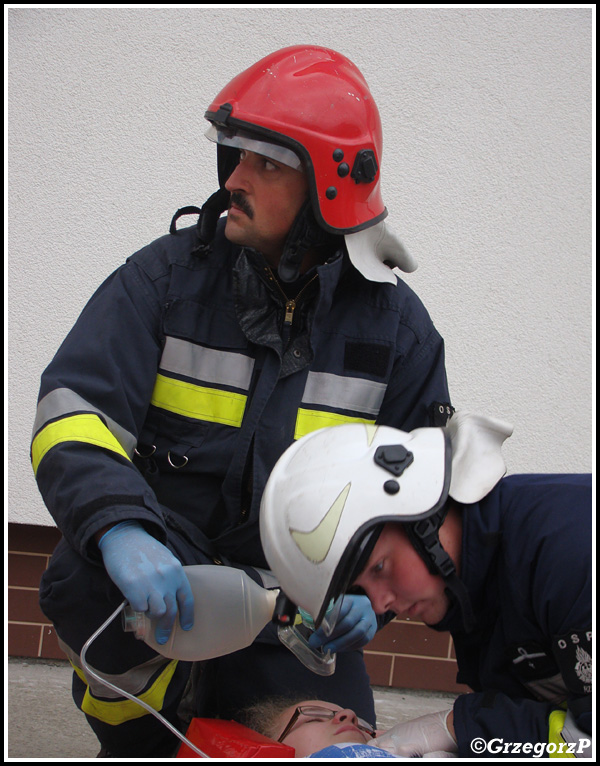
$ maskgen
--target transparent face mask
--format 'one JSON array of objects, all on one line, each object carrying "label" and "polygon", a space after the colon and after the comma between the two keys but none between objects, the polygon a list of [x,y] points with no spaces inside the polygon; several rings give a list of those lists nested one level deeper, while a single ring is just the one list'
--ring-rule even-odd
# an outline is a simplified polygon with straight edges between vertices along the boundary
[{"label": "transparent face mask", "polygon": [[209,140],[219,144],[247,151],[250,151],[285,165],[297,171],[303,171],[302,161],[295,152],[285,147],[258,139],[242,131],[237,131],[234,133],[224,131],[211,124],[205,135]]}]

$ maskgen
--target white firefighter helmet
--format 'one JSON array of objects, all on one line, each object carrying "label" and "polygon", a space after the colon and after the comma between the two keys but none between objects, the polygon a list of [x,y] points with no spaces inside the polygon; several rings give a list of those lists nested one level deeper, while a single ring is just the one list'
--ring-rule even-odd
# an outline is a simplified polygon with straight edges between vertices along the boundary
[{"label": "white firefighter helmet", "polygon": [[453,428],[419,428],[409,433],[385,426],[350,424],[322,429],[307,435],[289,447],[274,467],[263,494],[260,518],[261,539],[267,561],[287,598],[313,616],[315,623],[329,633],[335,624],[336,610],[328,611],[362,571],[384,524],[391,521],[405,522],[412,541],[432,572],[441,575],[466,611],[463,601],[465,593],[450,559],[439,543],[438,530],[445,517],[446,500],[452,493],[453,451],[457,444],[460,461],[456,488],[459,502],[475,502],[490,491],[506,471],[500,452],[501,443],[512,431],[510,426],[483,416],[462,413],[453,415]]}]

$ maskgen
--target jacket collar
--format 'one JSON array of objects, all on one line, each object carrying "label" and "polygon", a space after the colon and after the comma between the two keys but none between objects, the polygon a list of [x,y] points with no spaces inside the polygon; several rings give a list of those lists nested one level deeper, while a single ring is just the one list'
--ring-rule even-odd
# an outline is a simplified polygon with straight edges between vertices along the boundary
[{"label": "jacket collar", "polygon": [[[251,248],[241,248],[234,259],[233,272],[233,289],[236,313],[241,329],[250,342],[273,349],[281,359],[280,377],[284,377],[305,367],[312,362],[311,336],[329,311],[341,275],[349,263],[347,256],[341,251],[336,252],[329,261],[310,270],[300,282],[298,295],[291,299],[286,295],[273,272],[262,255]],[[286,327],[285,318],[286,305],[293,304],[293,324]]]}]

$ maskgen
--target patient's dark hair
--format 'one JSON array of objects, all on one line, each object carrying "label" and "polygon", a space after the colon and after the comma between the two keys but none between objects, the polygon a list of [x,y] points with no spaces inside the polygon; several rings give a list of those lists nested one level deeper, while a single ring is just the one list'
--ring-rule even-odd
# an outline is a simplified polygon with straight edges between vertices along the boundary
[{"label": "patient's dark hair", "polygon": [[287,697],[271,697],[271,698],[260,700],[242,710],[239,719],[241,723],[265,736],[276,740],[282,730],[281,722],[277,720],[284,710],[290,707],[299,705],[307,701],[304,697],[297,698]]}]

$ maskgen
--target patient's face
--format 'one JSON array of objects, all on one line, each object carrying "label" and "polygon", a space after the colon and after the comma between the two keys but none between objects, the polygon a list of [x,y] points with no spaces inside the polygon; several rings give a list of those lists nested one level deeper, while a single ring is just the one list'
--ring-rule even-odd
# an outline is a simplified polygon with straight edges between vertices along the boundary
[{"label": "patient's face", "polygon": [[[343,709],[333,703],[316,700],[301,703],[301,707],[324,708],[335,712],[334,716],[328,719],[315,715],[300,714],[289,732],[282,741],[294,748],[296,757],[305,757],[330,745],[345,743],[365,743],[371,741],[371,735],[358,727],[358,719],[355,713],[349,709]],[[277,732],[275,740],[281,735],[295,713],[297,706],[292,705],[281,713],[277,720]]]}]

